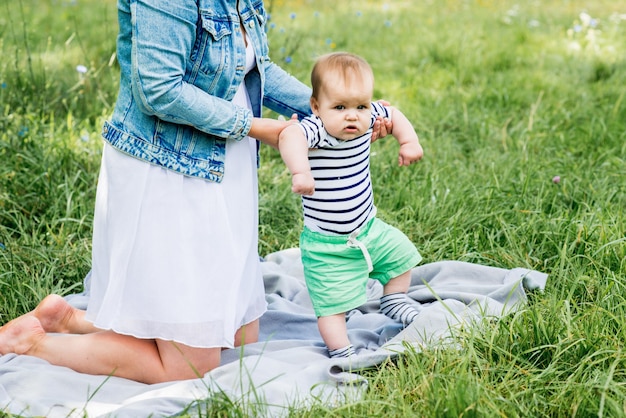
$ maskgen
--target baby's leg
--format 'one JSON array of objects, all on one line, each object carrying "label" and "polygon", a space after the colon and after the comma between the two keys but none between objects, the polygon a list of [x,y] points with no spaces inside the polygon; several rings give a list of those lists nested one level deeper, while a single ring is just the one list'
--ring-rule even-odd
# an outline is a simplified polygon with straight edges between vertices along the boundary
[{"label": "baby's leg", "polygon": [[334,315],[318,317],[318,328],[323,339],[329,350],[331,357],[347,357],[354,354],[354,349],[348,338],[346,322],[344,313]]},{"label": "baby's leg", "polygon": [[381,312],[387,316],[406,325],[410,324],[418,316],[419,312],[416,308],[408,302],[406,295],[410,284],[411,276],[410,270],[390,280],[383,288],[383,295],[380,300],[381,308]]}]

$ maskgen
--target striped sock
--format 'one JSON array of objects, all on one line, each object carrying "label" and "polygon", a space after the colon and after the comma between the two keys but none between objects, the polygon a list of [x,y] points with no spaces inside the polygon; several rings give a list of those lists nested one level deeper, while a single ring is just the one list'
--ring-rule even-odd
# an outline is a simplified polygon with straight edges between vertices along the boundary
[{"label": "striped sock", "polygon": [[354,345],[350,344],[346,346],[345,347],[333,350],[329,350],[330,357],[333,358],[346,358],[350,356],[355,355],[355,351],[353,346]]},{"label": "striped sock", "polygon": [[410,324],[418,316],[419,312],[415,307],[408,303],[405,293],[393,293],[391,294],[383,295],[380,300],[380,309],[382,313],[389,317],[406,325]]}]

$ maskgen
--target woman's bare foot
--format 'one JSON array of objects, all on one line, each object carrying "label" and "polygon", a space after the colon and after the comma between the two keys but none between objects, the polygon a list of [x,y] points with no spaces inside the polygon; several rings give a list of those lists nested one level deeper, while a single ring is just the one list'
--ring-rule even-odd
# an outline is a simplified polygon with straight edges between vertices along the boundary
[{"label": "woman's bare foot", "polygon": [[25,315],[11,321],[0,328],[0,355],[11,353],[20,354],[29,354],[35,347],[40,340],[45,337],[46,333],[38,319],[32,315]]},{"label": "woman's bare foot", "polygon": [[34,310],[32,313],[38,318],[44,331],[48,332],[63,333],[73,332],[71,322],[74,316],[75,310],[63,297],[55,294],[51,294],[44,298]]}]

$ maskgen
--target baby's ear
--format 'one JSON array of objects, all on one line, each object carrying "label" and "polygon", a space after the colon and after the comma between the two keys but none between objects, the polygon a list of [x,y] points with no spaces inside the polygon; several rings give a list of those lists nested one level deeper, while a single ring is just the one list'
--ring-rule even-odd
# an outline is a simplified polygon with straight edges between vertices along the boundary
[{"label": "baby's ear", "polygon": [[319,104],[316,98],[315,97],[311,97],[310,100],[310,106],[312,110],[312,111],[317,117],[319,114]]}]

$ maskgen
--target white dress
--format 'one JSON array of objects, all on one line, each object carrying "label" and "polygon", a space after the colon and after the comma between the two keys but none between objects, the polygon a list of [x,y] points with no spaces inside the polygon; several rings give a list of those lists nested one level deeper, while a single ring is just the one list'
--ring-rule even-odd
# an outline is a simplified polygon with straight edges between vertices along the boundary
[{"label": "white dress", "polygon": [[[260,317],[267,310],[258,249],[258,198],[256,141],[248,137],[241,141],[227,141],[225,171],[222,184],[182,175],[131,157],[105,143],[97,193],[94,221],[91,294],[86,317],[98,327],[141,338],[172,340],[192,347],[233,347],[235,332],[239,327]],[[232,102],[251,108],[243,82]],[[248,72],[256,64],[251,46],[246,51]]]}]

